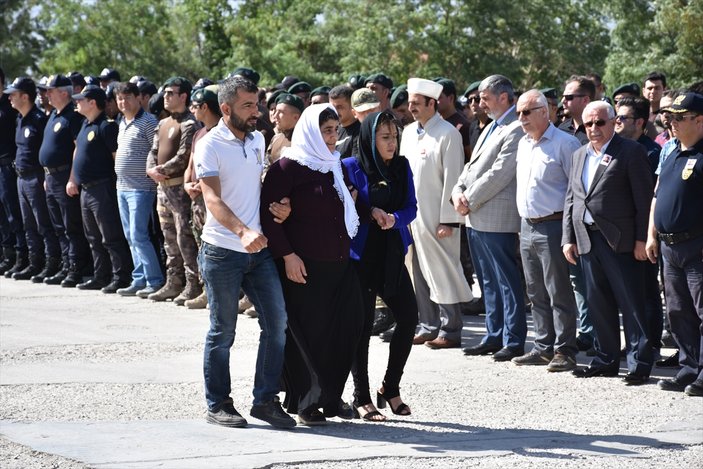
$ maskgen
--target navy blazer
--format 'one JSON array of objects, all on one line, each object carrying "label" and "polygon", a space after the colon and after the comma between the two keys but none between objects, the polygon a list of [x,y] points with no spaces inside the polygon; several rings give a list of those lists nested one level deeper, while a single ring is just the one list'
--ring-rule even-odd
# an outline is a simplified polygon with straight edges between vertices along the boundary
[{"label": "navy blazer", "polygon": [[612,157],[607,165],[599,164],[589,191],[585,192],[582,177],[588,144],[574,151],[569,187],[567,191],[564,210],[562,245],[576,242],[579,254],[589,253],[592,245],[583,219],[586,208],[590,211],[596,224],[612,249],[617,253],[633,252],[635,241],[646,241],[650,207],[653,194],[653,180],[649,166],[645,147],[634,141],[625,139],[615,133],[605,152]]},{"label": "navy blazer", "polygon": [[[404,207],[392,214],[396,217],[396,222],[393,228],[399,230],[404,247],[404,252],[407,253],[407,248],[413,241],[408,226],[416,217],[417,213],[417,203],[414,186],[413,177],[409,164],[407,164],[408,192]],[[358,190],[357,204],[361,203],[370,207],[368,187],[368,177],[354,156],[341,160],[353,185]],[[373,220],[360,217],[360,225],[356,236],[351,240],[350,257],[356,260],[360,260],[363,253],[369,230],[369,223]]]}]

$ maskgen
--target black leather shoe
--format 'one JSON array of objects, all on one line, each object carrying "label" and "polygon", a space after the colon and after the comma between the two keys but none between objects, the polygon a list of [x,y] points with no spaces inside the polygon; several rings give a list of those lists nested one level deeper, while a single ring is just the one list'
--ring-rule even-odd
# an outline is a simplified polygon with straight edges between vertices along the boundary
[{"label": "black leather shoe", "polygon": [[594,366],[590,366],[583,368],[579,368],[572,371],[573,375],[578,378],[587,378],[599,376],[608,377],[612,377],[617,376],[619,371],[619,367],[617,366],[600,366],[596,367]]},{"label": "black leather shoe", "polygon": [[472,356],[485,355],[497,352],[501,350],[501,346],[497,345],[493,345],[482,343],[478,345],[462,348],[464,355]]},{"label": "black leather shoe", "polygon": [[99,290],[105,287],[107,284],[106,282],[94,279],[90,279],[90,280],[76,285],[76,288],[83,290]]},{"label": "black leather shoe", "polygon": [[623,379],[626,385],[632,386],[646,384],[649,380],[649,375],[646,375],[630,372],[629,371]]},{"label": "black leather shoe", "polygon": [[678,350],[673,354],[665,359],[657,360],[655,363],[656,366],[662,368],[675,368],[680,366],[679,359],[679,354]]},{"label": "black leather shoe", "polygon": [[493,354],[493,360],[497,362],[508,361],[512,360],[512,358],[520,357],[520,356],[524,355],[524,348],[514,348],[504,347],[497,352]]},{"label": "black leather shoe", "polygon": [[130,282],[122,281],[118,280],[114,280],[106,286],[101,289],[102,293],[108,294],[112,294],[116,293],[119,289],[128,287],[130,284]]},{"label": "black leather shoe", "polygon": [[659,380],[657,384],[659,389],[667,391],[671,391],[682,392],[685,390],[686,386],[692,382],[692,380],[685,381],[681,381],[676,377],[669,379],[665,379]]},{"label": "black leather shoe", "polygon": [[687,386],[684,391],[686,395],[691,396],[703,396],[703,380],[698,379]]},{"label": "black leather shoe", "polygon": [[48,285],[60,285],[66,277],[68,273],[67,271],[63,270],[61,270],[56,274],[52,276],[44,278],[44,283]]}]

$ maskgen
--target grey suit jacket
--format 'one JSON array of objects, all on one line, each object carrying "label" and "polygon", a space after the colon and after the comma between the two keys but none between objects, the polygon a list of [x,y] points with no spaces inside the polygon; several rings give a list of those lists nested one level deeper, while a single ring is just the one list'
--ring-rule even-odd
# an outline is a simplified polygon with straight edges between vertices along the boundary
[{"label": "grey suit jacket", "polygon": [[653,182],[647,159],[646,148],[635,141],[625,139],[615,134],[605,151],[611,158],[607,165],[599,164],[589,191],[585,191],[582,179],[588,145],[585,145],[574,152],[569,186],[567,191],[564,209],[562,245],[576,242],[579,254],[590,253],[591,245],[588,231],[583,220],[586,208],[590,211],[595,223],[613,250],[617,253],[633,252],[635,241],[646,241],[650,206],[653,193]]},{"label": "grey suit jacket", "polygon": [[457,183],[453,189],[452,194],[463,193],[468,201],[470,211],[466,221],[467,225],[479,231],[507,233],[517,233],[520,229],[520,220],[516,203],[516,156],[519,141],[524,134],[513,107],[498,127],[486,138],[490,125],[484,129],[477,143],[477,149],[473,151],[470,161],[465,165]]}]

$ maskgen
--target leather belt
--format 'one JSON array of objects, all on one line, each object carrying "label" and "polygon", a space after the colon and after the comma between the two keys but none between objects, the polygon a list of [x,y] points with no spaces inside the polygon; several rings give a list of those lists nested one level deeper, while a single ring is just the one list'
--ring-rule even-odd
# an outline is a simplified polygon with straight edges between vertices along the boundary
[{"label": "leather belt", "polygon": [[587,230],[592,231],[600,231],[599,227],[594,223],[592,224],[587,224],[586,226]]},{"label": "leather belt", "polygon": [[82,183],[81,186],[83,189],[87,189],[92,187],[112,181],[112,178],[105,178],[97,180],[86,183]]},{"label": "leather belt", "polygon": [[63,165],[56,167],[44,167],[44,173],[48,175],[57,173],[65,171],[70,169],[72,165],[68,164],[65,164],[67,165]]},{"label": "leather belt", "polygon": [[29,178],[29,177],[38,175],[43,174],[43,168],[33,168],[21,169],[14,166],[15,170],[15,171],[20,178]]},{"label": "leather belt", "polygon": [[164,181],[158,183],[164,187],[169,187],[178,185],[182,185],[184,181],[184,177],[176,177],[178,178],[173,178],[167,179]]},{"label": "leather belt", "polygon": [[703,226],[699,226],[698,228],[695,228],[688,231],[676,233],[659,233],[659,238],[668,246],[676,244],[693,239],[697,238],[703,234]]},{"label": "leather belt", "polygon": [[563,211],[559,211],[547,216],[536,218],[527,218],[527,221],[532,224],[537,224],[545,222],[552,221],[562,220],[563,218]]}]

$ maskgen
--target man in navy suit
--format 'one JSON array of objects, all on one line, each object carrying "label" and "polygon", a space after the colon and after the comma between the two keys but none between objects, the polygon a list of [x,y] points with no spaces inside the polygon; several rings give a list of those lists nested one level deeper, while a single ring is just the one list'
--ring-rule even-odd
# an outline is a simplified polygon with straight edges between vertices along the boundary
[{"label": "man in navy suit", "polygon": [[573,370],[576,377],[613,376],[618,375],[620,342],[618,311],[622,313],[627,349],[628,372],[624,379],[627,384],[635,385],[647,382],[652,366],[652,349],[647,333],[644,290],[644,274],[649,206],[653,195],[653,184],[644,147],[636,142],[622,138],[614,132],[615,112],[607,102],[596,101],[587,105],[583,112],[583,120],[589,142],[574,153],[569,187],[567,192],[564,210],[562,246],[565,257],[572,264],[580,263],[586,282],[586,295],[596,334],[596,355],[588,368]]}]

